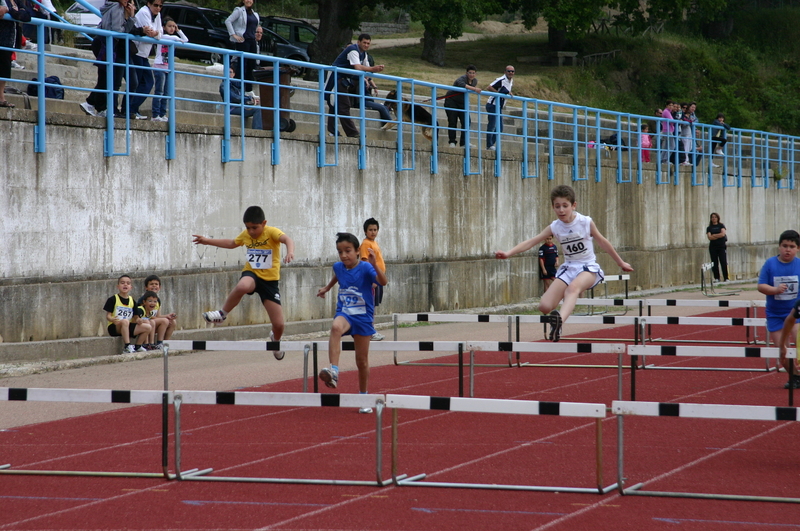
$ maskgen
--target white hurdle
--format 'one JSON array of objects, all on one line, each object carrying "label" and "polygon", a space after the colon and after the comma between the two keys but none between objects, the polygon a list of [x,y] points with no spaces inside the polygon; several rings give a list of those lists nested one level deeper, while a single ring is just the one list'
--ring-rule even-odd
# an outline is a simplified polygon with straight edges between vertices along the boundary
[{"label": "white hurdle", "polygon": [[[726,347],[688,346],[662,346],[632,345],[627,347],[627,354],[632,358],[631,365],[631,399],[635,401],[636,383],[636,368],[651,370],[657,369],[668,370],[719,371],[744,372],[770,372],[776,370],[769,367],[769,359],[779,359],[779,349],[774,347]],[[636,360],[639,355],[644,360],[646,356],[697,357],[720,358],[761,358],[766,360],[767,370],[759,369],[720,367],[665,367],[653,365],[646,365],[643,361],[640,367]],[[787,349],[787,358],[796,359],[796,349]],[[789,402],[792,406],[793,396],[790,388]]]},{"label": "white hurdle", "polygon": [[[356,394],[323,394],[254,392],[174,391],[175,425],[175,456],[176,476],[178,480],[221,482],[271,483],[317,485],[382,486],[388,485],[394,480],[382,480],[382,416],[385,400],[384,395]],[[283,407],[375,408],[376,418],[376,481],[337,479],[283,478],[228,476],[216,476],[208,475],[214,470],[210,468],[202,470],[194,469],[185,473],[181,473],[181,408],[182,404],[215,405],[227,405]]]},{"label": "white hurdle", "polygon": [[642,491],[643,483],[638,483],[626,488],[623,470],[624,466],[624,438],[623,421],[625,416],[648,416],[711,419],[770,421],[800,421],[800,413],[796,407],[785,407],[704,404],[612,401],[612,413],[618,417],[618,489],[621,495],[633,495],[684,498],[691,498],[788,503],[800,503],[800,498],[794,498],[748,495],[714,494],[690,492]]},{"label": "white hurdle", "polygon": [[0,465],[0,475],[86,476],[99,477],[164,478],[170,480],[176,477],[168,472],[168,404],[172,402],[172,394],[168,391],[89,389],[32,388],[15,388],[1,387],[0,392],[0,401],[60,402],[123,404],[162,404],[162,436],[161,461],[162,473],[59,470],[19,470],[11,469],[11,464]]},{"label": "white hurdle", "polygon": [[[606,404],[487,399],[438,397],[388,394],[386,398],[386,407],[392,408],[392,477],[395,485],[403,486],[457,488],[551,492],[588,493],[604,494],[618,487],[616,483],[603,487],[602,424],[602,419],[606,417]],[[531,415],[550,415],[575,417],[594,418],[596,423],[596,473],[595,477],[596,487],[591,488],[473,483],[458,483],[423,481],[427,474],[421,474],[405,479],[396,475],[398,447],[398,409],[426,410],[502,414]]]}]

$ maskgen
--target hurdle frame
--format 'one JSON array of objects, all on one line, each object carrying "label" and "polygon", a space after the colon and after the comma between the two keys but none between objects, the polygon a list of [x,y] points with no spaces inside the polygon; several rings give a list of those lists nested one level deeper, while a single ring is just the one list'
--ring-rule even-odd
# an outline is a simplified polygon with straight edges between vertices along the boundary
[{"label": "hurdle frame", "polygon": [[[162,421],[161,472],[119,472],[97,471],[55,470],[40,470],[12,469],[10,463],[0,466],[0,475],[23,475],[46,476],[133,478],[146,478],[151,479],[160,478],[171,480],[176,478],[175,474],[170,474],[168,468],[168,404],[173,400],[169,390],[155,391],[92,389],[26,388],[16,388],[0,387],[0,401],[53,402],[70,402],[149,405],[162,404]],[[51,400],[46,395],[56,395],[65,396],[64,400]],[[167,373],[165,372],[164,381],[167,385]],[[159,395],[156,400],[155,394]],[[167,355],[165,350],[165,360]]]},{"label": "hurdle frame", "polygon": [[[176,479],[180,481],[193,481],[255,483],[321,485],[368,486],[384,487],[393,483],[393,479],[383,479],[382,430],[382,422],[385,400],[383,395],[283,393],[192,391],[174,391],[175,459]],[[195,469],[185,472],[181,472],[181,406],[185,403],[204,405],[241,405],[263,407],[308,407],[312,406],[325,407],[334,405],[338,408],[375,407],[376,423],[376,481],[338,479],[282,478],[235,476],[212,476],[213,468]],[[279,404],[256,403],[258,398],[264,398],[270,396],[280,396],[283,402]],[[204,398],[212,394],[216,397],[213,402]],[[320,404],[310,403],[315,397],[319,397]],[[242,397],[242,404],[235,403],[237,397]]]},{"label": "hurdle frame", "polygon": [[[386,394],[386,407],[392,408],[392,483],[397,486],[455,488],[549,492],[584,493],[603,495],[619,487],[617,483],[603,487],[602,422],[606,417],[606,404],[531,401],[495,399],[458,398]],[[595,475],[596,487],[561,487],[551,486],[445,482],[424,481],[428,474],[421,474],[404,478],[396,475],[399,456],[398,445],[399,438],[398,409],[407,409],[499,414],[516,414],[533,416],[548,415],[594,418],[596,431],[595,438]],[[578,414],[578,410],[584,409],[595,410],[588,414]],[[474,406],[473,409],[462,408],[461,405]],[[571,412],[561,414],[562,407]],[[500,410],[504,407],[509,409]]]},{"label": "hurdle frame", "polygon": [[[611,413],[617,416],[618,424],[618,446],[617,489],[620,495],[683,498],[786,503],[800,503],[800,498],[773,497],[768,496],[686,492],[658,491],[642,490],[646,482],[637,483],[625,488],[624,465],[624,437],[623,420],[625,416],[664,416],[684,418],[701,418],[772,421],[800,421],[800,409],[791,407],[757,406],[710,404],[642,402],[612,401]],[[712,408],[718,408],[718,411],[729,412],[726,417],[713,417],[701,414]],[[759,418],[736,416],[735,410],[743,410],[759,413]],[[638,414],[632,411],[646,411],[653,408],[657,413],[647,412]],[[687,409],[688,413],[682,415],[682,409]],[[767,417],[772,412],[772,418]]]},{"label": "hurdle frame", "polygon": [[703,294],[708,297],[717,297],[734,295],[742,291],[740,290],[735,290],[724,293],[717,293],[714,287],[713,276],[710,277],[707,284],[705,280],[707,270],[710,271],[713,269],[713,262],[709,262],[707,263],[701,264],[700,272],[701,278],[700,289]]}]

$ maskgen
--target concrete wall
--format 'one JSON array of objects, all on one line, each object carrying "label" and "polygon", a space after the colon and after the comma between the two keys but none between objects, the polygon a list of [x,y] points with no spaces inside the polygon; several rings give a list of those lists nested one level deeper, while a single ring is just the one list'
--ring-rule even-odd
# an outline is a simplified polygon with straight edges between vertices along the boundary
[{"label": "concrete wall", "polygon": [[[218,308],[238,277],[243,251],[193,246],[192,234],[232,238],[242,230],[241,213],[252,203],[263,206],[270,224],[282,229],[296,241],[296,262],[282,269],[281,288],[287,322],[330,318],[334,300],[316,299],[316,290],[328,281],[335,256],[335,233],[346,230],[363,237],[362,222],[370,216],[382,222],[379,242],[389,266],[390,287],[380,313],[480,307],[520,301],[541,294],[533,256],[524,256],[508,261],[494,261],[492,253],[534,236],[553,219],[548,190],[560,183],[576,187],[579,211],[593,217],[599,229],[635,268],[632,284],[647,288],[699,282],[699,265],[708,260],[704,231],[711,211],[719,212],[728,228],[730,269],[739,278],[755,277],[762,262],[774,252],[779,232],[796,226],[797,191],[757,188],[692,187],[687,173],[679,186],[654,184],[654,172],[645,173],[645,184],[616,184],[616,163],[605,159],[601,181],[571,182],[571,158],[556,158],[555,179],[521,177],[521,161],[515,153],[503,153],[503,177],[494,178],[494,153],[484,152],[482,175],[462,175],[463,151],[443,148],[437,175],[430,174],[428,144],[418,144],[414,171],[395,172],[394,143],[375,141],[368,143],[367,170],[357,170],[357,145],[342,139],[338,167],[317,168],[317,137],[296,135],[296,139],[281,142],[281,165],[270,165],[270,135],[258,131],[246,139],[246,162],[220,163],[221,128],[179,128],[177,160],[164,161],[164,134],[146,127],[132,131],[130,156],[103,157],[103,130],[81,117],[61,116],[47,128],[47,153],[33,153],[33,122],[0,120],[3,176],[0,191],[0,335],[8,348],[10,343],[104,336],[106,327],[101,306],[115,291],[115,279],[124,272],[133,275],[138,296],[144,276],[154,272],[163,277],[165,309],[179,312],[181,329],[202,328],[201,311]],[[228,325],[254,325],[266,323],[265,311],[252,299],[230,315]],[[609,274],[620,272],[602,253],[599,260]],[[32,113],[15,110],[15,116],[32,120]],[[124,137],[118,132],[117,150],[124,149]]]}]

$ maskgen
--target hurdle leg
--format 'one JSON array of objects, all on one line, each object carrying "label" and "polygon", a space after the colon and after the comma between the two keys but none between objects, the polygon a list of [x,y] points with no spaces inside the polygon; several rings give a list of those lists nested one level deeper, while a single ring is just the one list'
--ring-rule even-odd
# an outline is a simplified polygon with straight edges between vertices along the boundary
[{"label": "hurdle leg", "polygon": [[175,440],[175,477],[178,481],[183,480],[181,474],[181,417],[180,413],[182,400],[182,395],[176,394],[173,399],[175,416],[174,414]]},{"label": "hurdle leg", "polygon": [[595,419],[596,425],[596,483],[599,494],[604,494],[603,479],[603,455],[602,432],[602,419]]},{"label": "hurdle leg", "polygon": [[391,467],[392,482],[395,486],[399,486],[397,473],[398,465],[398,408],[392,408],[392,444]]},{"label": "hurdle leg", "polygon": [[314,373],[313,378],[314,386],[313,384],[314,393],[319,393],[318,366],[318,349],[317,344],[315,341],[313,344],[313,369]]},{"label": "hurdle leg", "polygon": [[624,465],[623,458],[624,453],[623,448],[624,443],[623,416],[621,415],[617,415],[617,433],[618,437],[617,446],[617,481],[618,493],[621,495],[625,495],[624,479],[623,469]]},{"label": "hurdle leg", "polygon": [[[384,406],[383,400],[377,400],[375,411],[376,415],[376,473],[377,483],[379,487],[385,486],[387,483],[384,482],[382,476],[383,461],[382,456],[382,417]],[[396,482],[396,476],[393,465],[393,471],[392,482]]]},{"label": "hurdle leg", "polygon": [[303,368],[303,393],[308,392],[308,363],[309,353],[311,348],[309,344],[304,347]]},{"label": "hurdle leg", "polygon": [[638,356],[634,355],[635,356],[631,356],[631,401],[636,401],[636,371],[638,363]]},{"label": "hurdle leg", "polygon": [[470,349],[469,377],[469,396],[470,398],[474,397],[474,357],[475,351]]},{"label": "hurdle leg", "polygon": [[168,460],[169,414],[169,398],[168,393],[169,389],[168,366],[168,355],[169,347],[164,344],[163,349],[164,385],[164,393],[162,396],[162,469],[165,479],[170,480],[168,469]]}]

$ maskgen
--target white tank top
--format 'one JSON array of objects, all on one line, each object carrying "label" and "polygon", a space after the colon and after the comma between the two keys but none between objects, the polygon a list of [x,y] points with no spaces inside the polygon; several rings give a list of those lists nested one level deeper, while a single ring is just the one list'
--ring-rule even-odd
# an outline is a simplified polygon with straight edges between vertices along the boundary
[{"label": "white tank top", "polygon": [[591,218],[575,212],[575,219],[570,223],[565,223],[557,219],[551,223],[550,228],[555,238],[561,246],[564,257],[566,262],[595,263],[596,259],[593,246],[591,232]]}]

